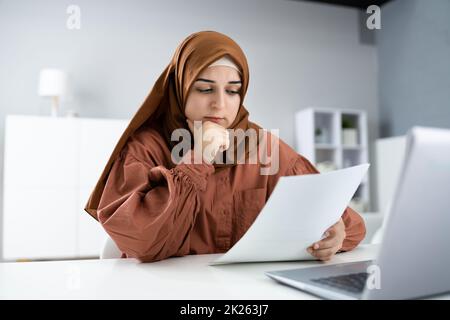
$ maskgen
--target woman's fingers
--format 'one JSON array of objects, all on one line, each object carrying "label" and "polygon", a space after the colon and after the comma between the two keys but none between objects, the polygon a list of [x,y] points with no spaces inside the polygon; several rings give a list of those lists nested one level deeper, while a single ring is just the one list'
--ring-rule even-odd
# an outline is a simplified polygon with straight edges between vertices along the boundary
[{"label": "woman's fingers", "polygon": [[341,228],[340,221],[338,221],[338,222],[334,224],[330,227],[327,229],[325,233],[327,233],[332,236],[333,236],[339,233]]},{"label": "woman's fingers", "polygon": [[314,249],[319,249],[329,248],[337,245],[338,244],[338,240],[336,232],[333,227],[330,227],[325,233],[325,238],[312,244],[311,247]]},{"label": "woman's fingers", "polygon": [[229,133],[226,129],[224,135],[224,137],[223,150],[220,151],[224,151],[228,149],[230,145]]},{"label": "woman's fingers", "polygon": [[224,128],[214,123],[211,123],[211,125],[208,125],[205,130],[204,137],[204,141],[213,143],[217,146],[216,150],[221,151],[223,151],[229,148],[229,135],[228,131]]},{"label": "woman's fingers", "polygon": [[329,248],[325,249],[314,250],[310,247],[309,249],[308,247],[308,252],[312,255],[318,259],[326,261],[327,260],[331,259],[332,256],[338,251],[336,247]]},{"label": "woman's fingers", "polygon": [[315,250],[331,248],[337,246],[339,243],[339,239],[334,235],[335,236],[330,236],[317,242],[312,245],[312,248]]},{"label": "woman's fingers", "polygon": [[345,238],[345,227],[343,224],[342,219],[328,229],[325,233],[325,238],[312,244],[307,250],[310,254],[319,259],[325,261],[330,259],[335,253],[339,251]]},{"label": "woman's fingers", "polygon": [[316,250],[319,249],[323,249],[341,245],[343,241],[345,238],[345,228],[341,228],[341,220],[326,230],[325,234],[325,238],[319,241],[312,244],[311,247]]},{"label": "woman's fingers", "polygon": [[[202,122],[202,134],[201,139],[203,154],[209,162],[212,162],[218,152],[224,151],[228,149],[230,145],[229,132],[223,127],[213,122],[209,121],[204,121],[206,122]],[[190,119],[186,119],[188,125],[193,134],[194,132],[195,126],[193,121]]]}]

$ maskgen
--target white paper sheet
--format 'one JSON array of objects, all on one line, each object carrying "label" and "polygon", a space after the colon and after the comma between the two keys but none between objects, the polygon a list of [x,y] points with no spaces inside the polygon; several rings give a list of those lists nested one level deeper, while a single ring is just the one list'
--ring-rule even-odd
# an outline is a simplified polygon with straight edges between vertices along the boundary
[{"label": "white paper sheet", "polygon": [[281,177],[266,204],[253,224],[240,240],[226,253],[219,258],[211,262],[210,265],[224,264],[242,262],[285,261],[302,260],[315,260],[306,250],[311,244],[323,238],[323,232],[339,220],[367,171],[369,164],[363,164],[357,166],[325,173],[285,177]]}]

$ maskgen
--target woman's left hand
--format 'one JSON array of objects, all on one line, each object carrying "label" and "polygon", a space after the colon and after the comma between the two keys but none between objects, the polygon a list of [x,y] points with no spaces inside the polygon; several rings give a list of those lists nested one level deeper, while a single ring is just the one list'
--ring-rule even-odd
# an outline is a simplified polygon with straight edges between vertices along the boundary
[{"label": "woman's left hand", "polygon": [[325,238],[317,242],[312,244],[307,250],[310,254],[320,260],[325,261],[330,260],[332,256],[342,248],[343,242],[346,236],[345,225],[341,217],[339,221],[326,230],[325,234]]}]

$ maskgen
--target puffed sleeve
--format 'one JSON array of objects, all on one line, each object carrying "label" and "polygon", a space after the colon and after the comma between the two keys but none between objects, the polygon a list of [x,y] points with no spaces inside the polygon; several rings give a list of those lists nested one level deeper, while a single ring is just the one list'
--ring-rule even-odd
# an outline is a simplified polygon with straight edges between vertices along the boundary
[{"label": "puffed sleeve", "polygon": [[214,172],[214,167],[210,164],[203,163],[197,164],[179,164],[170,170],[165,167],[149,161],[142,161],[129,152],[122,152],[114,162],[106,183],[98,208],[99,221],[123,253],[128,257],[136,258],[143,262],[162,260],[171,256],[181,256],[189,253],[190,233],[193,227],[195,219],[200,207],[199,193],[206,188],[208,175]]},{"label": "puffed sleeve", "polygon": [[[345,225],[346,237],[340,250],[341,251],[349,251],[355,248],[364,238],[366,234],[366,230],[364,221],[360,215],[350,207],[347,207],[342,216],[342,219]],[[320,172],[311,164],[309,160],[299,154],[296,159],[294,159],[292,164],[285,175],[289,176],[292,175],[315,174]]]}]

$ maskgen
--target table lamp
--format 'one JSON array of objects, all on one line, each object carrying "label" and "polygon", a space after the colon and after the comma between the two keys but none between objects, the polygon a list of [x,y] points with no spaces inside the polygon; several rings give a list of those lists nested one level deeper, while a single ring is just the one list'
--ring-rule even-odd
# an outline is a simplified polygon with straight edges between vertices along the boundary
[{"label": "table lamp", "polygon": [[39,80],[39,84],[38,95],[46,97],[51,97],[51,114],[53,117],[57,117],[58,113],[60,97],[67,94],[67,75],[64,71],[57,69],[42,69],[40,72]]}]

